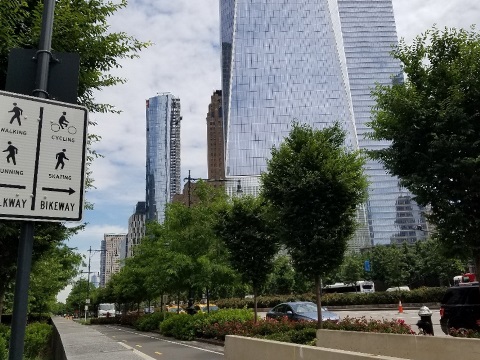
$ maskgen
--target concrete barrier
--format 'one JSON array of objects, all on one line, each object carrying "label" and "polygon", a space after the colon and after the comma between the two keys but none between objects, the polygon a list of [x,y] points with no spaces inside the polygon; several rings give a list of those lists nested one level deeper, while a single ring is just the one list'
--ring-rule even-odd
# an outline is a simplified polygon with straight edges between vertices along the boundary
[{"label": "concrete barrier", "polygon": [[378,355],[385,356],[393,356],[415,360],[450,360],[454,359],[469,360],[476,360],[480,359],[480,340],[476,339],[459,338],[451,337],[440,337],[417,335],[386,334],[332,330],[317,330],[317,346]]},{"label": "concrete barrier", "polygon": [[226,360],[319,360],[368,360],[372,359],[381,360],[397,360],[401,358],[364,354],[354,352],[327,348],[294,344],[237,336],[226,336],[224,353]]}]

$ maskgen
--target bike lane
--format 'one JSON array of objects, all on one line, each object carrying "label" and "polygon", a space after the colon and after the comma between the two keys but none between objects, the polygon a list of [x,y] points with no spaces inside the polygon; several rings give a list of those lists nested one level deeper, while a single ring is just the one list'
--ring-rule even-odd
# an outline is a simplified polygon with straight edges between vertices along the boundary
[{"label": "bike lane", "polygon": [[148,332],[139,332],[133,329],[114,325],[94,325],[95,330],[133,350],[138,354],[143,354],[145,359],[176,360],[176,359],[189,360],[211,360],[224,359],[223,347],[195,341],[182,341],[163,337],[159,334]]}]

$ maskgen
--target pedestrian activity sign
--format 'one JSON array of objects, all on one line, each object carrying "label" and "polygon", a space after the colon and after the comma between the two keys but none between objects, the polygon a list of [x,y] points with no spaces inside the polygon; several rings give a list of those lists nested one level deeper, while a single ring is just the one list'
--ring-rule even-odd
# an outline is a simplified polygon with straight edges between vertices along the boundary
[{"label": "pedestrian activity sign", "polygon": [[88,112],[86,108],[80,106],[12,93],[0,91],[0,219],[55,221],[78,221],[82,219],[84,192],[86,139],[87,135]]}]

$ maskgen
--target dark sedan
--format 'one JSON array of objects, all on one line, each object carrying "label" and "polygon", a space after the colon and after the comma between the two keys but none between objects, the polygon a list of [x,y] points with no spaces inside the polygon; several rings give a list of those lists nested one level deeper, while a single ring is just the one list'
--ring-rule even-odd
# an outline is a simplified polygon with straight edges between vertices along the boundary
[{"label": "dark sedan", "polygon": [[[278,319],[286,317],[291,320],[296,321],[304,320],[305,321],[318,321],[317,304],[310,302],[288,302],[286,303],[282,303],[276,306],[269,311],[266,315],[267,318]],[[326,308],[322,307],[322,320],[324,321],[328,320],[335,321],[339,321],[340,319],[339,315],[330,311]]]}]

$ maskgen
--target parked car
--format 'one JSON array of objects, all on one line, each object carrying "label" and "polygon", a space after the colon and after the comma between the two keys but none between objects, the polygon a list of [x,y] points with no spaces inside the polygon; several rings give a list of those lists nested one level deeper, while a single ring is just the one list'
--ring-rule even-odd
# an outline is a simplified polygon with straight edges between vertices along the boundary
[{"label": "parked car", "polygon": [[[290,320],[297,321],[317,321],[318,319],[317,305],[312,302],[288,302],[286,303],[282,303],[276,306],[266,313],[266,317],[273,319],[279,319],[287,316]],[[322,306],[322,320],[324,321],[328,320],[335,321],[339,321],[340,319],[339,315],[330,311],[326,308]]]},{"label": "parked car", "polygon": [[196,311],[199,312],[203,312],[207,313],[209,311],[218,311],[219,309],[219,307],[217,305],[213,304],[209,304],[208,308],[207,309],[207,304],[200,303],[202,304],[195,304],[194,306]]},{"label": "parked car", "polygon": [[178,305],[171,305],[166,307],[167,312],[172,313],[176,313],[181,314],[185,313],[185,310],[181,307],[176,306]]},{"label": "parked car", "polygon": [[476,283],[472,283],[450,287],[446,292],[441,302],[440,313],[440,323],[442,330],[445,334],[449,334],[450,328],[462,328],[480,331],[480,295],[479,284],[477,281]]},{"label": "parked car", "polygon": [[386,290],[386,292],[403,291],[410,291],[410,290],[409,286],[400,286],[396,287],[391,287]]}]

